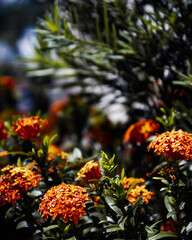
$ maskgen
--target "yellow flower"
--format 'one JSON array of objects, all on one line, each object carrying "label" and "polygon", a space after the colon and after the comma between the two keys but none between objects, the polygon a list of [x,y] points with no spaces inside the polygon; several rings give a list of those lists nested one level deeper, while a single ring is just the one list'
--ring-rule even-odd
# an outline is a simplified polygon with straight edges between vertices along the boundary
[{"label": "yellow flower", "polygon": [[51,144],[50,143],[48,150],[48,156],[46,156],[50,159],[54,159],[57,155],[61,153],[61,148],[56,146],[57,145]]},{"label": "yellow flower", "polygon": [[129,178],[125,177],[122,179],[122,183],[126,191],[128,190],[133,183],[139,181],[137,180],[141,181],[134,186],[134,187],[127,196],[127,200],[131,202],[133,204],[142,196],[144,201],[147,203],[148,203],[149,199],[152,199],[154,195],[154,193],[150,191],[147,190],[145,184],[144,186],[145,180],[142,178]]},{"label": "yellow flower", "polygon": [[192,157],[192,134],[190,134],[181,130],[177,131],[173,130],[170,132],[166,132],[159,135],[157,133],[157,137],[149,144],[148,149],[148,150],[153,149],[158,155],[162,155],[167,159],[187,160]]},{"label": "yellow flower", "polygon": [[46,221],[48,218],[48,216],[52,216],[53,220],[56,218],[64,220],[65,224],[68,221],[73,221],[75,225],[77,225],[79,220],[82,219],[82,215],[84,215],[87,213],[84,211],[85,203],[86,201],[91,200],[88,196],[88,194],[86,190],[81,187],[72,185],[73,184],[65,184],[64,182],[60,184],[60,185],[52,187],[51,189],[46,192],[43,199],[41,199],[41,203],[39,206],[39,210],[43,217],[44,216]]}]

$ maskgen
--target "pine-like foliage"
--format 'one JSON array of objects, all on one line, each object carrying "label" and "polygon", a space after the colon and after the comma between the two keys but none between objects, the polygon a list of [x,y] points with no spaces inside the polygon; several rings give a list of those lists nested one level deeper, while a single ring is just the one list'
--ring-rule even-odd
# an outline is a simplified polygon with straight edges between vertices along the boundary
[{"label": "pine-like foliage", "polygon": [[[56,3],[53,10],[45,15],[44,19],[39,20],[37,31],[38,33],[39,45],[36,49],[36,53],[33,59],[26,60],[38,63],[37,69],[44,69],[40,74],[43,75],[51,74],[56,80],[57,76],[63,80],[58,82],[64,87],[70,87],[76,85],[80,86],[84,94],[86,94],[92,99],[96,101],[108,92],[112,92],[114,95],[112,102],[118,99],[126,105],[128,113],[132,117],[132,121],[136,120],[140,117],[149,117],[156,116],[159,112],[160,107],[165,106],[169,108],[173,107],[183,111],[185,107],[189,108],[189,100],[191,93],[191,62],[192,54],[191,50],[192,40],[192,32],[191,28],[192,22],[191,12],[192,8],[192,1],[182,0],[139,1],[113,0],[90,0],[84,1],[69,0]],[[94,92],[94,88],[102,86],[105,91]],[[35,69],[29,69],[31,74],[38,75],[39,71],[34,71]],[[182,98],[182,106],[178,103]]]}]

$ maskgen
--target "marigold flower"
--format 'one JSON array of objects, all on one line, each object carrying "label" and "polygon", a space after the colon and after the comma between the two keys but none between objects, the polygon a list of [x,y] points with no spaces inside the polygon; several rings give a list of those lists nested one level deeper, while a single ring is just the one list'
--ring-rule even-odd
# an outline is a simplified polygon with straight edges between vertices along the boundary
[{"label": "marigold flower", "polygon": [[123,141],[124,143],[128,141],[139,145],[145,143],[146,140],[151,136],[158,131],[159,127],[159,125],[156,121],[152,120],[141,120],[137,122],[129,126],[129,127],[125,133],[123,137]]},{"label": "marigold flower", "polygon": [[141,181],[134,186],[134,187],[127,196],[127,200],[131,202],[133,204],[135,204],[138,199],[142,196],[144,201],[147,203],[148,203],[149,199],[152,199],[154,195],[154,193],[150,191],[147,190],[145,184],[144,186],[145,180],[141,178],[129,178],[125,177],[122,179],[122,183],[126,191],[128,190],[133,183],[139,181],[137,180]]},{"label": "marigold flower", "polygon": [[5,125],[3,121],[0,121],[0,142],[2,140],[6,140],[8,136],[7,137],[6,129]]},{"label": "marigold flower", "polygon": [[167,159],[187,160],[192,157],[192,134],[190,134],[181,130],[177,131],[173,130],[170,132],[166,132],[159,135],[157,133],[157,137],[149,144],[148,149],[148,150],[153,149],[158,155],[162,155]]},{"label": "marigold flower", "polygon": [[16,123],[13,123],[13,128],[17,135],[24,139],[28,140],[36,138],[40,136],[45,130],[47,126],[48,122],[48,120],[39,119],[41,118],[38,116],[33,116],[31,117],[25,117],[16,121]]},{"label": "marigold flower", "polygon": [[89,188],[97,188],[98,186],[98,182],[93,180],[96,179],[100,180],[102,177],[102,176],[98,162],[94,162],[94,160],[92,160],[88,162],[80,169],[81,170],[77,173],[78,177],[78,178],[82,178],[85,183],[91,187]]},{"label": "marigold flower", "polygon": [[4,173],[0,178],[0,203],[7,202],[11,201],[15,205],[15,201],[21,198],[23,194],[27,192],[29,188],[33,186],[33,187],[38,186],[38,181],[42,179],[41,178],[36,172],[33,172],[26,167],[15,167],[9,165],[0,170]]},{"label": "marigold flower", "polygon": [[84,210],[85,205],[85,201],[91,200],[88,196],[87,192],[84,188],[70,184],[65,184],[64,182],[60,184],[60,185],[52,187],[51,189],[46,192],[43,199],[41,197],[41,202],[39,206],[39,210],[41,214],[45,217],[45,220],[48,220],[48,216],[52,216],[53,220],[56,218],[64,220],[65,224],[68,221],[73,221],[75,225],[77,225],[79,220],[82,219],[82,215],[86,215],[86,212]]}]

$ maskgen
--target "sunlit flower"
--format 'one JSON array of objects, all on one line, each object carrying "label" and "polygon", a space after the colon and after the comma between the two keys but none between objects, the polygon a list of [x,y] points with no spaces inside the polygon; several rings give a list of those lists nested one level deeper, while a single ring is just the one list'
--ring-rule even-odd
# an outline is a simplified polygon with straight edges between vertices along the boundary
[{"label": "sunlit flower", "polygon": [[6,140],[7,138],[7,134],[5,125],[3,121],[0,121],[0,142],[2,140]]},{"label": "sunlit flower", "polygon": [[139,145],[145,143],[146,140],[151,136],[158,131],[159,127],[159,125],[156,121],[152,120],[141,120],[137,122],[129,126],[129,127],[125,133],[123,137],[123,141],[124,143],[128,141]]},{"label": "sunlit flower", "polygon": [[4,88],[5,89],[9,90],[13,90],[15,86],[15,81],[13,77],[9,76],[4,76],[0,78],[0,86]]},{"label": "sunlit flower", "polygon": [[57,155],[61,153],[61,148],[53,144],[50,144],[48,150],[48,156],[46,156],[50,159],[54,159]]},{"label": "sunlit flower", "polygon": [[38,181],[42,179],[41,178],[36,172],[33,172],[26,167],[15,167],[9,165],[0,170],[4,173],[0,178],[0,203],[7,202],[11,201],[15,205],[15,201],[21,198],[23,194],[27,192],[30,187],[33,187],[38,186]]},{"label": "sunlit flower", "polygon": [[58,219],[62,219],[66,224],[69,221],[73,221],[75,225],[77,225],[79,220],[82,219],[82,215],[86,215],[86,212],[84,211],[85,203],[86,201],[91,200],[88,196],[88,195],[87,191],[83,188],[79,186],[75,186],[71,184],[65,184],[64,182],[60,184],[60,185],[52,187],[51,189],[46,192],[43,199],[41,199],[41,203],[39,206],[40,213],[44,216],[46,221],[48,218],[48,216],[52,216],[53,220],[57,217]]},{"label": "sunlit flower", "polygon": [[98,162],[94,162],[94,160],[92,160],[88,162],[80,169],[81,170],[77,173],[78,177],[78,178],[82,178],[84,182],[92,188],[97,188],[98,186],[98,181],[94,181],[94,179],[100,180],[102,177],[102,176]]},{"label": "sunlit flower", "polygon": [[47,126],[48,122],[48,120],[39,119],[41,118],[38,116],[33,116],[31,117],[25,117],[16,121],[16,123],[13,123],[13,128],[17,135],[24,139],[28,140],[36,138],[40,136],[45,130]]},{"label": "sunlit flower", "polygon": [[177,131],[173,130],[170,132],[166,132],[159,135],[157,133],[157,137],[149,144],[148,149],[148,150],[153,149],[158,155],[162,155],[167,159],[187,160],[192,157],[192,134],[190,134],[181,130]]},{"label": "sunlit flower", "polygon": [[129,178],[125,177],[122,179],[122,183],[126,191],[129,189],[132,184],[138,181],[140,181],[141,182],[137,183],[127,196],[127,200],[131,202],[133,204],[142,196],[144,201],[145,201],[147,204],[149,200],[153,198],[154,194],[153,192],[147,190],[145,184],[145,180],[141,178]]}]

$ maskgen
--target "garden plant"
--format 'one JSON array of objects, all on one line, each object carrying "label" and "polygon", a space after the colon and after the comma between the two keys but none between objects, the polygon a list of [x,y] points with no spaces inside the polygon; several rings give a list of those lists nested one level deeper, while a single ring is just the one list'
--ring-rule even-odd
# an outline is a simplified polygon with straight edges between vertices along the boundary
[{"label": "garden plant", "polygon": [[[54,2],[49,11],[45,13],[44,18],[38,19],[36,30],[38,43],[34,48],[34,57],[19,60],[26,64],[26,75],[30,81],[31,91],[38,92],[42,90],[42,97],[47,92],[63,90],[62,98],[47,101],[47,106],[35,107],[29,112],[22,112],[17,109],[17,82],[13,76],[4,75],[0,77],[0,227],[0,239],[42,240],[46,239],[73,240],[144,240],[169,239],[188,240],[192,239],[192,157],[191,58],[192,33],[191,29],[192,17],[192,2],[185,0],[170,0],[150,1],[136,0],[132,1],[120,0],[64,0]],[[122,108],[127,118],[123,122],[117,109],[115,113],[119,118],[115,121],[111,118],[108,109],[115,105]]]}]

